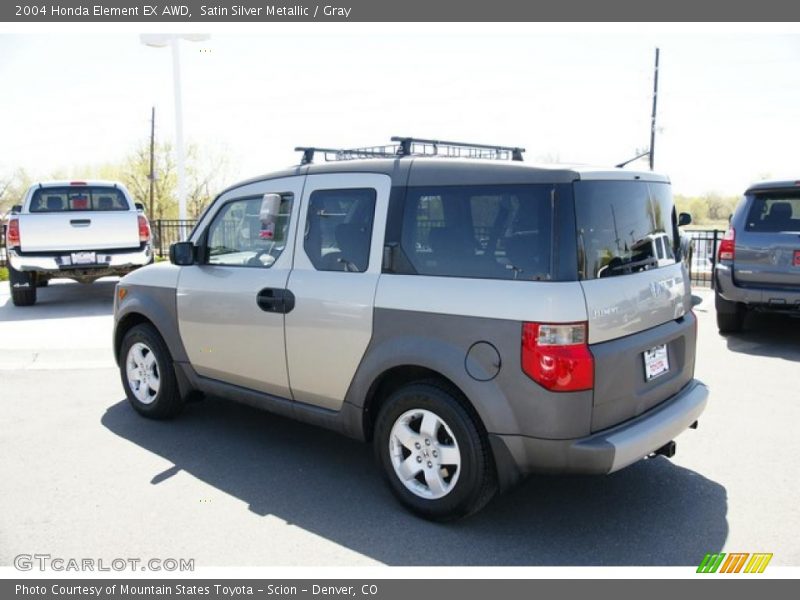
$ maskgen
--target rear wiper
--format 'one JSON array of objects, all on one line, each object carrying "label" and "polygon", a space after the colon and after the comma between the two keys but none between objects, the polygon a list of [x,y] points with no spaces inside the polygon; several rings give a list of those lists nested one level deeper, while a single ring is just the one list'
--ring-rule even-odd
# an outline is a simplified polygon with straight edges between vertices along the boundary
[{"label": "rear wiper", "polygon": [[632,261],[611,266],[608,266],[608,273],[620,273],[627,274],[631,273],[636,269],[650,266],[657,265],[659,261],[654,257],[650,257],[636,261]]}]

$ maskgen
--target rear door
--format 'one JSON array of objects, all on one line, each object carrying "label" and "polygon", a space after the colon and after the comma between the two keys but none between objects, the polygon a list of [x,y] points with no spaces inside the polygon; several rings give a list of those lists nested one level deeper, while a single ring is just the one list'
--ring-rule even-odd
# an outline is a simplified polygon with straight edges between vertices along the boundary
[{"label": "rear door", "polygon": [[[304,176],[271,180],[231,191],[217,201],[217,210],[202,231],[198,231],[192,241],[206,248],[208,257],[204,264],[182,267],[177,290],[177,306],[180,334],[192,366],[201,376],[290,399],[284,339],[285,303],[279,302],[285,294],[292,263],[292,243]],[[281,204],[278,221],[267,228],[261,218],[261,204],[264,193],[281,194]]]},{"label": "rear door", "polygon": [[694,316],[689,313],[691,299],[685,265],[675,257],[679,237],[669,183],[634,181],[581,181],[574,183],[580,276],[587,307],[590,348],[595,359],[595,379],[592,421],[592,431],[598,431],[632,418],[657,405],[677,392],[693,377],[695,336]]},{"label": "rear door", "polygon": [[800,190],[777,190],[748,195],[744,224],[736,232],[736,244],[733,268],[734,279],[739,284],[761,287],[792,288],[800,288]]},{"label": "rear door", "polygon": [[56,187],[41,187],[34,190],[26,210],[19,216],[21,245],[21,252],[47,252],[138,248],[140,244],[137,212],[122,189],[118,187],[75,184]]},{"label": "rear door", "polygon": [[286,349],[292,393],[294,400],[332,410],[340,409],[352,379],[372,336],[374,299],[381,270],[383,241],[391,179],[385,174],[341,174],[309,175],[304,190],[295,249],[295,260],[287,288],[297,297],[296,308],[286,315]]}]

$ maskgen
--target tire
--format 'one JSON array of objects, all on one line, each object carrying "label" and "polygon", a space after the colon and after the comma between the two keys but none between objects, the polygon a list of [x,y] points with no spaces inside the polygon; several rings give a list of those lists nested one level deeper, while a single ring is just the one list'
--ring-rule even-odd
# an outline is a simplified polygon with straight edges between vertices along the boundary
[{"label": "tire", "polygon": [[126,395],[133,408],[143,416],[155,419],[165,419],[173,417],[181,411],[184,403],[179,392],[172,358],[162,338],[155,328],[148,324],[140,324],[130,329],[125,335],[122,342],[119,357],[120,373]]},{"label": "tire", "polygon": [[726,300],[717,293],[715,293],[715,304],[718,329],[721,334],[735,333],[742,331],[746,310],[743,304]]},{"label": "tire", "polygon": [[9,280],[12,302],[16,306],[20,307],[35,305],[37,297],[37,285],[35,273],[18,271],[9,265],[8,267],[9,275]]},{"label": "tire", "polygon": [[453,393],[434,382],[420,382],[407,385],[394,392],[381,407],[375,426],[374,449],[378,461],[393,493],[404,506],[414,513],[429,520],[446,521],[463,517],[478,511],[493,497],[497,489],[495,468],[488,441],[477,421],[462,405]]}]

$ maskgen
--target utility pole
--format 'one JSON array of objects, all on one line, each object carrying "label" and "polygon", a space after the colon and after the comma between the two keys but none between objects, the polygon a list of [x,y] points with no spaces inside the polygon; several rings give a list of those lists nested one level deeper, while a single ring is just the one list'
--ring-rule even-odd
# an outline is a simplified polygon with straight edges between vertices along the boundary
[{"label": "utility pole", "polygon": [[149,218],[153,219],[155,214],[154,211],[154,184],[155,180],[154,163],[154,142],[155,120],[155,108],[153,105],[151,112],[151,123],[150,146],[150,163],[149,180],[150,184],[149,191]]},{"label": "utility pole", "polygon": [[658,46],[655,50],[654,86],[651,122],[650,147],[649,154],[649,165],[651,172],[654,168],[655,137],[656,131],[657,99],[658,93],[659,60],[659,49]]}]

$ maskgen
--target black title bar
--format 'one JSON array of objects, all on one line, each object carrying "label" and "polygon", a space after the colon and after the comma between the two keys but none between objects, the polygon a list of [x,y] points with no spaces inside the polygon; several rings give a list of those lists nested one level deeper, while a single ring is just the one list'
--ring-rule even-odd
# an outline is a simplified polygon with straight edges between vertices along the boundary
[{"label": "black title bar", "polygon": [[640,0],[455,0],[338,0],[327,3],[302,0],[292,3],[246,0],[214,2],[209,0],[184,0],[180,3],[158,2],[154,0],[109,0],[102,2],[74,0],[13,0],[0,3],[0,19],[5,22],[301,22],[548,22],[641,22],[788,22],[800,20],[800,3],[783,0],[761,0],[755,3],[746,3],[733,0],[672,0],[668,2]]}]

